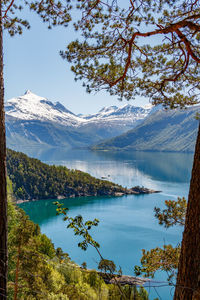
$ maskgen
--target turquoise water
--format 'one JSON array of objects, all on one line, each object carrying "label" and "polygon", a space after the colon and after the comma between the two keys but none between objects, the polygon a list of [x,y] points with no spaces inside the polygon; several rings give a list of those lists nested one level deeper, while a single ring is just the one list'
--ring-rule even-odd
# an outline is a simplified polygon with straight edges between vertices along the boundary
[{"label": "turquoise water", "polygon": [[[163,227],[158,225],[157,221],[154,217],[153,207],[164,207],[164,200],[169,199],[175,199],[179,196],[183,196],[187,197],[193,156],[189,154],[165,153],[150,153],[140,152],[124,153],[92,152],[84,150],[75,150],[70,152],[66,152],[57,149],[56,151],[38,152],[34,151],[34,156],[50,164],[64,165],[70,168],[82,170],[87,172],[97,177],[108,177],[110,180],[128,187],[139,185],[162,191],[160,194],[140,195],[132,195],[120,197],[84,197],[72,199],[65,199],[61,201],[70,209],[69,214],[73,216],[80,214],[86,219],[98,218],[100,222],[99,226],[93,230],[93,236],[101,245],[100,251],[105,258],[113,260],[117,266],[121,266],[123,273],[133,275],[134,265],[139,265],[141,254],[141,249],[148,249],[165,244],[177,245],[181,241],[182,231],[182,227],[176,227],[167,230]],[[21,206],[29,215],[32,220],[40,225],[42,232],[48,235],[52,240],[56,247],[62,247],[65,252],[69,253],[71,259],[80,264],[85,261],[87,264],[88,268],[97,268],[99,258],[94,249],[89,248],[85,253],[76,246],[79,240],[70,229],[66,229],[66,225],[63,221],[61,216],[56,216],[55,207],[50,200],[42,200],[37,202],[22,203]],[[152,286],[149,290],[151,299],[157,298],[167,300],[172,299],[171,291],[171,287],[160,287],[155,290]],[[155,280],[166,281],[166,274],[161,273],[156,276]],[[165,283],[153,283],[153,285],[165,285]]]}]

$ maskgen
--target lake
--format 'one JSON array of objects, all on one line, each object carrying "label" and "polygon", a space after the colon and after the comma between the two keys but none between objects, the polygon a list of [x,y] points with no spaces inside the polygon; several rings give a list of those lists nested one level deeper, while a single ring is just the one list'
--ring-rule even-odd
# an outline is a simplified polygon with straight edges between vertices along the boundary
[{"label": "lake", "polygon": [[[27,154],[33,157],[36,157],[49,164],[62,165],[66,166],[71,169],[78,169],[89,173],[97,178],[106,177],[112,181],[127,187],[138,185],[153,189],[163,191],[159,194],[139,195],[131,195],[120,197],[85,197],[61,200],[65,206],[69,208],[69,215],[74,216],[80,214],[87,220],[91,220],[97,217],[100,221],[99,226],[92,231],[93,238],[101,244],[100,250],[103,256],[114,261],[118,268],[121,266],[123,273],[133,275],[134,265],[140,265],[141,249],[149,249],[166,244],[176,245],[181,242],[182,234],[182,228],[178,226],[166,230],[164,227],[160,226],[154,216],[153,210],[155,206],[163,208],[165,199],[176,199],[178,196],[187,198],[191,170],[193,158],[193,154],[175,153],[131,152],[120,153],[106,152],[96,152],[85,150],[77,150],[65,151],[62,149],[26,149]],[[40,201],[24,203],[20,205],[29,215],[32,220],[40,225],[41,231],[51,238],[56,247],[61,247],[73,260],[79,264],[86,262],[88,268],[97,268],[99,258],[94,249],[90,248],[85,252],[76,247],[79,239],[73,235],[72,229],[66,229],[66,225],[62,219],[62,216],[56,216],[56,209],[51,200],[42,200]],[[166,273],[159,272],[155,278],[152,286],[165,286],[163,287],[152,287],[147,289],[150,294],[150,299],[156,298],[167,300],[172,299],[173,287],[165,287],[166,283]],[[155,282],[159,280],[163,282]]]}]

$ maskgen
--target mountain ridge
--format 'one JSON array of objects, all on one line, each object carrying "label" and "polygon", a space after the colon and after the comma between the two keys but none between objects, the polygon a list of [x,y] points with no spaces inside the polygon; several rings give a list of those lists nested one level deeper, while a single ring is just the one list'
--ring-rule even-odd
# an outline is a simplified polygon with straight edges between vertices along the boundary
[{"label": "mountain ridge", "polygon": [[198,122],[195,118],[196,113],[200,111],[200,106],[195,106],[182,110],[178,109],[169,111],[161,110],[156,111],[148,116],[141,124],[129,131],[117,137],[112,138],[105,141],[92,147],[93,150],[105,150],[116,151],[120,150],[145,151],[156,151],[179,152],[193,152],[194,150],[198,126]]},{"label": "mountain ridge", "polygon": [[[18,119],[27,120],[46,120],[73,126],[82,126],[82,124],[96,121],[98,118],[98,121],[103,118],[114,118],[118,117],[123,118],[133,123],[138,120],[146,117],[151,110],[153,106],[143,107],[139,107],[128,104],[124,105],[121,107],[114,106],[104,107],[94,114],[86,114],[88,115],[80,114],[76,115],[65,107],[65,106],[58,101],[57,102],[53,102],[44,97],[39,96],[33,93],[29,90],[27,90],[24,95],[7,100],[5,104],[5,110],[7,115],[14,117]],[[77,124],[72,122],[71,124],[65,120],[70,118],[74,118]],[[61,113],[62,115],[58,114]]]},{"label": "mountain ridge", "polygon": [[6,120],[7,142],[8,146],[15,149],[17,144],[44,145],[53,146],[63,146],[68,148],[81,147],[86,147],[93,144],[118,135],[136,126],[151,112],[151,108],[136,107],[131,105],[125,105],[121,108],[114,106],[102,108],[98,113],[92,115],[80,116],[76,115],[59,102],[58,101],[54,103],[46,98],[36,95],[29,90],[28,89],[24,95],[8,100],[5,104]]}]

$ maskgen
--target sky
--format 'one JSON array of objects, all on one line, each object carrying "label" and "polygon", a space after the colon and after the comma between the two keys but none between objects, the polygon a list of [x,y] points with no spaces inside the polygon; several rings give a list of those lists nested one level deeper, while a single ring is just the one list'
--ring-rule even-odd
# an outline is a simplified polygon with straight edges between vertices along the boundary
[{"label": "sky", "polygon": [[143,99],[139,98],[128,102],[125,100],[122,102],[117,99],[117,96],[111,96],[104,91],[94,94],[90,94],[86,93],[81,81],[75,82],[74,75],[70,70],[70,64],[62,59],[58,51],[64,50],[69,42],[79,37],[74,31],[72,25],[66,28],[57,27],[50,30],[47,29],[47,25],[33,12],[26,11],[22,13],[30,23],[31,27],[30,31],[25,29],[23,35],[20,36],[10,37],[5,31],[4,36],[4,67],[5,89],[5,100],[25,94],[25,90],[30,90],[37,95],[45,97],[54,102],[59,101],[74,113],[94,113],[98,111],[103,107],[112,105],[121,106],[128,104],[139,106],[150,103],[147,99]]}]

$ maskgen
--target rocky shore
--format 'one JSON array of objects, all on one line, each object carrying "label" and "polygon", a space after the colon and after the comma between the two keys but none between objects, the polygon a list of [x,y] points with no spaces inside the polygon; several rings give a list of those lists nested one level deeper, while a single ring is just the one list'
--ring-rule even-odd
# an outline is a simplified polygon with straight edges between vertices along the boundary
[{"label": "rocky shore", "polygon": [[158,191],[146,188],[142,186],[143,187],[138,186],[134,186],[136,187],[133,187],[127,190],[130,191],[130,194],[139,194],[137,195],[142,194],[148,194],[155,193],[159,193],[162,191]]},{"label": "rocky shore", "polygon": [[[85,197],[104,196],[111,196],[118,197],[126,195],[132,195],[130,194],[137,195],[145,194],[158,193],[162,191],[158,191],[146,188],[145,187],[135,186],[136,187],[128,188],[118,188],[116,192],[116,189],[111,188],[110,191],[101,193],[96,193],[92,194],[81,192],[77,194],[73,194],[64,196],[65,195],[59,195],[56,197],[58,201],[59,200],[60,200],[68,198]],[[17,199],[16,202],[18,204],[25,203],[23,202],[38,201],[42,199]]]},{"label": "rocky shore", "polygon": [[146,283],[151,281],[150,279],[146,278],[137,277],[125,275],[120,276],[118,275],[112,275],[99,272],[98,273],[103,279],[106,284],[120,284],[121,286],[125,285],[134,286],[142,286]]}]

